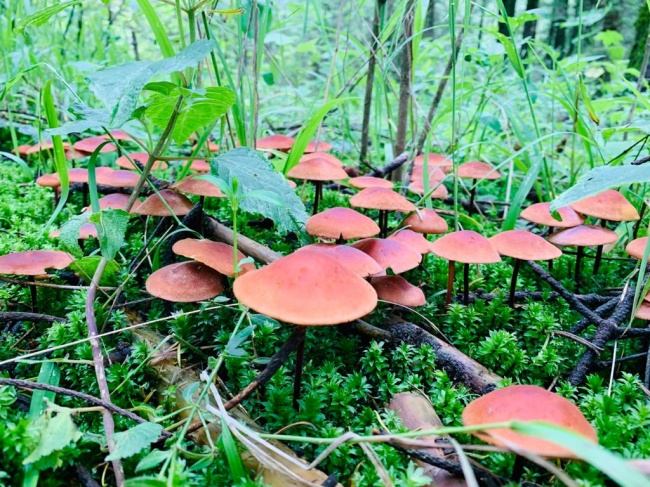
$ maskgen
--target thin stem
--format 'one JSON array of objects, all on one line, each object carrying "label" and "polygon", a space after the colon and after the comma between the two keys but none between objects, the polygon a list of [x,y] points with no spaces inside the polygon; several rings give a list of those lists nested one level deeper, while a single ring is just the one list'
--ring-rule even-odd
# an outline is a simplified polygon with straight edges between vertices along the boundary
[{"label": "thin stem", "polygon": [[516,286],[518,275],[520,269],[521,261],[520,259],[514,259],[513,270],[511,281],[509,299],[509,306],[513,309],[515,306],[515,294]]},{"label": "thin stem", "polygon": [[463,303],[466,305],[470,304],[469,303],[469,264],[465,262],[463,270]]},{"label": "thin stem", "polygon": [[575,284],[575,288],[574,292],[577,293],[579,289],[580,279],[580,267],[584,252],[584,247],[577,247],[575,267],[575,272],[574,276]]},{"label": "thin stem", "polygon": [[472,179],[472,188],[470,192],[469,207],[468,213],[470,217],[473,214],[474,210],[476,190],[477,188],[476,183],[476,179]]},{"label": "thin stem", "polygon": [[[37,287],[34,285],[30,285],[31,305],[31,309],[33,313],[37,313],[37,306],[38,308],[37,299]],[[31,283],[35,283],[35,277],[30,275],[29,280]]]},{"label": "thin stem", "polygon": [[452,300],[453,286],[455,274],[455,262],[450,259],[448,266],[447,295],[446,293],[445,305],[448,306]]},{"label": "thin stem", "polygon": [[[299,409],[299,401],[301,393],[301,384],[303,368],[304,354],[304,347],[306,339],[306,336],[299,342],[296,352],[295,377],[294,380],[293,406],[296,411]],[[303,326],[297,326],[296,332],[306,335],[306,332],[307,327]]]},{"label": "thin stem", "polygon": [[313,209],[312,215],[314,215],[318,213],[318,208],[322,193],[322,181],[316,181],[314,182],[315,188],[315,193]]}]

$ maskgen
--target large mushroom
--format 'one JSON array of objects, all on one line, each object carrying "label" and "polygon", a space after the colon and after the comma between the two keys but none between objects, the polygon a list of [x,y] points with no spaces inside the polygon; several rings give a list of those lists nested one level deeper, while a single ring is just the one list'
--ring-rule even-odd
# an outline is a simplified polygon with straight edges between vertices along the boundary
[{"label": "large mushroom", "polygon": [[374,259],[384,270],[391,269],[394,274],[399,274],[415,268],[422,262],[422,256],[420,252],[412,247],[394,239],[393,240],[376,238],[369,238],[355,242],[351,246],[364,252]]},{"label": "large mushroom", "polygon": [[[319,251],[301,250],[280,259],[260,269],[246,273],[235,280],[233,289],[235,295],[242,303],[258,312],[281,321],[296,325],[299,332],[305,334],[307,326],[335,325],[352,321],[369,313],[377,306],[377,294],[370,284],[350,270],[336,262],[333,258]],[[297,410],[300,392],[304,350],[304,339],[297,349],[296,372],[294,387],[294,406]]]}]

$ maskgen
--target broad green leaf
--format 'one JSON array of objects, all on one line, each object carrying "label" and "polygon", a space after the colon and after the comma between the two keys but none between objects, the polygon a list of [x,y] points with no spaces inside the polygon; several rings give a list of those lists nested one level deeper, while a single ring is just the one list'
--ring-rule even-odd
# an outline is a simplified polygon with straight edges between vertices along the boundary
[{"label": "broad green leaf", "polygon": [[75,256],[77,258],[83,257],[83,252],[78,242],[79,238],[80,229],[88,220],[89,215],[85,213],[73,216],[61,226],[59,240],[63,249]]},{"label": "broad green leaf", "polygon": [[217,171],[218,177],[230,183],[236,179],[239,185],[240,194],[246,195],[248,192],[260,190],[274,194],[282,201],[282,206],[257,198],[245,198],[240,205],[243,210],[252,213],[258,213],[274,221],[280,233],[285,233],[298,230],[306,221],[308,216],[302,201],[288,185],[283,176],[274,171],[270,163],[257,152],[248,148],[237,148],[219,156],[213,160],[213,171]]},{"label": "broad green leaf", "polygon": [[165,461],[171,456],[173,450],[160,450],[156,449],[151,451],[148,455],[141,460],[136,467],[135,471],[136,473],[153,468]]},{"label": "broad green leaf", "polygon": [[111,123],[114,126],[120,126],[129,119],[137,106],[139,96],[143,88],[154,76],[165,75],[181,71],[195,65],[209,55],[214,47],[214,42],[204,39],[196,42],[179,52],[176,56],[153,62],[149,61],[142,61],[132,62],[99,71],[87,77],[91,89],[97,98],[104,103],[105,107],[109,110]]},{"label": "broad green leaf", "polygon": [[137,425],[123,432],[115,433],[113,437],[115,444],[114,452],[106,457],[106,461],[109,461],[126,458],[135,455],[158,439],[163,428],[158,424],[149,422],[145,422]]},{"label": "broad green leaf", "polygon": [[121,246],[124,244],[126,231],[128,226],[129,216],[125,211],[118,209],[107,209],[97,213],[93,213],[90,217],[90,221],[94,223],[97,229],[101,252],[103,257],[110,260],[114,259]]},{"label": "broad green leaf", "polygon": [[23,462],[24,466],[33,463],[55,452],[64,448],[70,444],[78,441],[82,435],[72,420],[72,412],[73,410],[50,404],[45,414],[39,417],[34,423],[35,428],[39,429],[39,440],[36,448]]},{"label": "broad green leaf", "polygon": [[650,479],[629,466],[623,459],[615,455],[598,445],[587,440],[571,431],[552,424],[540,422],[513,422],[513,430],[520,433],[545,439],[561,446],[571,451],[579,458],[597,468],[619,484],[628,487],[650,487]]},{"label": "broad green leaf", "polygon": [[315,113],[301,130],[298,135],[286,160],[283,172],[286,175],[288,171],[298,163],[303,154],[305,149],[316,133],[320,124],[327,114],[335,107],[345,102],[349,102],[352,98],[340,98],[331,100],[324,105]]},{"label": "broad green leaf", "polygon": [[[76,260],[69,265],[70,269],[76,273],[89,285],[101,260],[100,255],[92,255]],[[119,283],[117,278],[120,268],[115,260],[109,260],[99,282],[100,286],[115,286]]]},{"label": "broad green leaf", "polygon": [[560,207],[567,206],[584,198],[598,194],[608,189],[618,187],[626,184],[650,182],[650,165],[628,165],[624,166],[603,166],[592,169],[582,176],[581,176],[576,184],[560,195],[552,202],[551,207],[552,212]]},{"label": "broad green leaf", "polygon": [[73,5],[80,4],[82,0],[75,0],[64,3],[59,3],[40,9],[17,22],[13,30],[18,33],[23,33],[26,28],[30,26],[37,27],[46,23],[50,18],[69,7]]}]

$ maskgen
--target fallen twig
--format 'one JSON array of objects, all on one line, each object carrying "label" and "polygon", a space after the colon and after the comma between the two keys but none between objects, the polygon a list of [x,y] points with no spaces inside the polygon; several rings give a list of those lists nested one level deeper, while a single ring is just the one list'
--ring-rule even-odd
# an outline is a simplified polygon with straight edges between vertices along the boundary
[{"label": "fallen twig", "polygon": [[67,322],[66,318],[65,318],[37,313],[25,312],[0,312],[0,322],[18,321],[39,322],[46,322],[50,323],[61,322]]}]

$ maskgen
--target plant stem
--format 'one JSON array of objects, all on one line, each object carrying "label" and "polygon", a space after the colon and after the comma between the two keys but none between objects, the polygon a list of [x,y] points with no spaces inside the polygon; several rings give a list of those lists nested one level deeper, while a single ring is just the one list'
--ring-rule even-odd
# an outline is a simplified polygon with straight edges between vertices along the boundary
[{"label": "plant stem", "polygon": [[509,299],[509,306],[513,309],[515,306],[515,294],[516,286],[518,275],[520,269],[521,261],[520,259],[514,259],[513,270],[511,281]]},{"label": "plant stem", "polygon": [[301,393],[301,384],[303,368],[304,354],[304,347],[306,339],[306,331],[307,327],[303,326],[297,326],[296,332],[305,335],[298,345],[296,352],[295,379],[294,377],[293,407],[297,412],[299,408],[299,401]]},{"label": "plant stem", "polygon": [[447,292],[445,301],[445,305],[448,306],[452,300],[453,286],[455,274],[455,261],[450,260],[448,264],[448,273],[447,288]]}]

